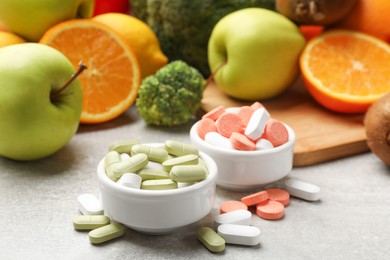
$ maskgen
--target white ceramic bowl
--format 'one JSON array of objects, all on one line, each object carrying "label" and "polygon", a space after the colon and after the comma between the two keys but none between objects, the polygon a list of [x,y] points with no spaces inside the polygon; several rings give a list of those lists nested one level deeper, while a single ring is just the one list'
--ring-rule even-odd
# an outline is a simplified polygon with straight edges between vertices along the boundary
[{"label": "white ceramic bowl", "polygon": [[[104,213],[114,220],[123,224],[130,228],[143,233],[154,234],[164,234],[171,233],[182,227],[198,221],[209,214],[214,205],[217,171],[217,167],[213,159],[200,151],[200,157],[204,162],[208,171],[208,175],[206,179],[200,182],[182,188],[171,190],[148,190],[134,189],[122,186],[114,182],[108,178],[104,170],[104,159],[100,161],[97,169],[97,173],[99,184],[100,198],[104,209]],[[155,146],[163,146],[163,144],[148,144]]]},{"label": "white ceramic bowl", "polygon": [[207,154],[214,159],[218,168],[217,185],[226,189],[239,191],[252,190],[270,184],[283,178],[290,173],[293,165],[293,153],[295,142],[295,133],[289,126],[285,124],[289,134],[289,141],[281,146],[272,149],[266,150],[247,151],[231,150],[224,149],[210,144],[201,139],[197,133],[198,121],[192,127],[190,131],[190,137],[192,144],[196,146],[199,150]]}]

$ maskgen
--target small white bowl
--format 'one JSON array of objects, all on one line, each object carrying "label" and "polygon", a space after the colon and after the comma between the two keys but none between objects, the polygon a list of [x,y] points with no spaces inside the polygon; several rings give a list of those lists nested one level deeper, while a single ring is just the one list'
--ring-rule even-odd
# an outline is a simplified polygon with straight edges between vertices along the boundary
[{"label": "small white bowl", "polygon": [[210,144],[201,139],[197,133],[197,128],[199,121],[192,126],[190,133],[190,137],[192,144],[196,146],[199,150],[209,155],[216,162],[218,169],[218,174],[216,182],[218,186],[228,190],[242,191],[251,190],[270,184],[283,178],[291,172],[293,164],[293,153],[295,142],[295,133],[289,126],[285,124],[289,134],[289,138],[288,142],[278,147],[267,150],[246,151],[232,150],[224,149]]},{"label": "small white bowl", "polygon": [[[215,198],[217,167],[213,159],[200,151],[200,157],[204,162],[208,171],[208,175],[206,179],[192,185],[172,190],[147,190],[135,189],[119,185],[108,178],[104,170],[104,158],[100,161],[97,169],[97,173],[99,184],[100,197],[105,214],[115,221],[119,222],[134,230],[144,233],[157,235],[171,233],[185,226],[198,221],[209,214],[214,204]],[[147,144],[155,146],[163,146],[163,144]]]}]

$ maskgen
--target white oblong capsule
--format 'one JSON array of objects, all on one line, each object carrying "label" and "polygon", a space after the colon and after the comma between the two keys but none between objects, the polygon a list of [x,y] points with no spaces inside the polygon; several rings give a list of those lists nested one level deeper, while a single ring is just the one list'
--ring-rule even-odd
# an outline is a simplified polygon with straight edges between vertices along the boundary
[{"label": "white oblong capsule", "polygon": [[214,145],[223,149],[234,149],[229,139],[216,132],[210,132],[205,135],[205,141],[210,144],[213,145]]},{"label": "white oblong capsule", "polygon": [[223,224],[219,226],[218,227],[218,234],[224,239],[226,243],[231,244],[237,244],[241,245],[254,246],[259,244],[260,242],[260,236],[261,232],[259,228],[252,226],[246,226],[234,224]]},{"label": "white oblong capsule", "polygon": [[241,210],[237,210],[225,213],[218,215],[214,218],[214,226],[216,229],[219,225],[224,224],[228,224],[247,225],[251,225],[251,219],[252,215],[251,211],[239,209]]},{"label": "white oblong capsule", "polygon": [[267,122],[270,118],[270,114],[262,107],[256,110],[252,115],[245,130],[245,135],[253,140],[260,138],[264,131]]},{"label": "white oblong capsule", "polygon": [[309,201],[316,201],[320,199],[320,188],[316,185],[298,180],[296,179],[287,179],[284,183],[285,188],[289,193],[291,196],[303,199]]},{"label": "white oblong capsule", "polygon": [[80,212],[84,215],[102,215],[103,213],[103,209],[100,201],[97,197],[92,194],[82,194],[77,197],[78,204],[78,208]]},{"label": "white oblong capsule", "polygon": [[121,176],[121,177],[117,182],[118,184],[131,188],[140,189],[142,180],[142,177],[137,174],[133,173],[126,173]]}]

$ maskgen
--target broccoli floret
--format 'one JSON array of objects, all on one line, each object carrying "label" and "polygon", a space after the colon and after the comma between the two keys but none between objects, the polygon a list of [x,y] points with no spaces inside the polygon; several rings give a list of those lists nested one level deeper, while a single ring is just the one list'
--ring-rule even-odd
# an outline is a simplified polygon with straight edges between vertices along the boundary
[{"label": "broccoli floret", "polygon": [[176,60],[166,65],[160,69],[153,75],[148,76],[143,80],[138,92],[138,97],[136,101],[136,105],[139,113],[146,123],[151,125],[166,126],[171,126],[180,125],[186,123],[194,116],[195,112],[199,109],[205,83],[205,80],[199,71],[180,60]]}]

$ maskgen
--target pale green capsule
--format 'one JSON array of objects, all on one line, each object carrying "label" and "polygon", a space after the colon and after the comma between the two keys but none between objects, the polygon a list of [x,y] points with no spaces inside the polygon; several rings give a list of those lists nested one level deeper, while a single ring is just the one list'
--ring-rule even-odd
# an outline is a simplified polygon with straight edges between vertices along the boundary
[{"label": "pale green capsule", "polygon": [[168,153],[165,149],[157,147],[153,147],[148,145],[136,144],[138,145],[134,145],[131,150],[131,155],[140,154],[138,153],[143,153],[147,155],[149,160],[155,162],[163,163],[168,157]]},{"label": "pale green capsule", "polygon": [[162,190],[177,189],[178,187],[178,183],[170,179],[157,179],[155,180],[147,180],[143,181],[141,185],[141,189],[150,190]]},{"label": "pale green capsule", "polygon": [[118,223],[114,223],[107,225],[93,230],[89,232],[89,239],[91,243],[96,244],[102,243],[116,238],[122,236],[125,232],[125,228],[122,224]]},{"label": "pale green capsule", "polygon": [[110,222],[110,218],[104,215],[80,215],[78,216],[73,217],[72,221],[73,223],[74,229],[79,230],[92,230],[109,224]]},{"label": "pale green capsule", "polygon": [[163,144],[165,144],[165,148],[168,152],[168,153],[176,156],[180,156],[190,154],[200,155],[198,150],[195,146],[172,140],[168,140]]},{"label": "pale green capsule", "polygon": [[144,168],[138,172],[138,175],[141,176],[141,177],[143,181],[145,180],[164,179],[169,179],[170,177],[170,176],[169,172],[162,170],[146,168]]},{"label": "pale green capsule", "polygon": [[177,157],[167,160],[162,163],[163,168],[165,171],[169,171],[171,170],[173,166],[180,165],[194,165],[198,164],[199,160],[198,159],[198,155],[192,154],[187,154],[189,155],[185,155]]},{"label": "pale green capsule", "polygon": [[216,253],[224,251],[225,247],[225,240],[217,233],[212,229],[208,227],[201,227],[197,229],[197,237],[200,242],[209,250],[212,252]]},{"label": "pale green capsule", "polygon": [[207,172],[206,168],[200,165],[179,165],[175,166],[171,169],[170,174],[171,179],[177,182],[197,182],[203,180],[207,177]]},{"label": "pale green capsule", "polygon": [[138,140],[134,139],[131,140],[117,141],[110,146],[108,150],[111,151],[116,151],[119,153],[125,153],[130,154],[133,146],[140,143]]},{"label": "pale green capsule", "polygon": [[148,163],[148,159],[146,154],[137,154],[128,158],[128,159],[122,161],[113,165],[112,172],[113,177],[115,182],[116,181],[125,173],[133,173],[145,167]]},{"label": "pale green capsule", "polygon": [[111,165],[117,163],[121,161],[121,157],[119,153],[115,151],[109,151],[104,158],[104,168],[106,169]]}]

